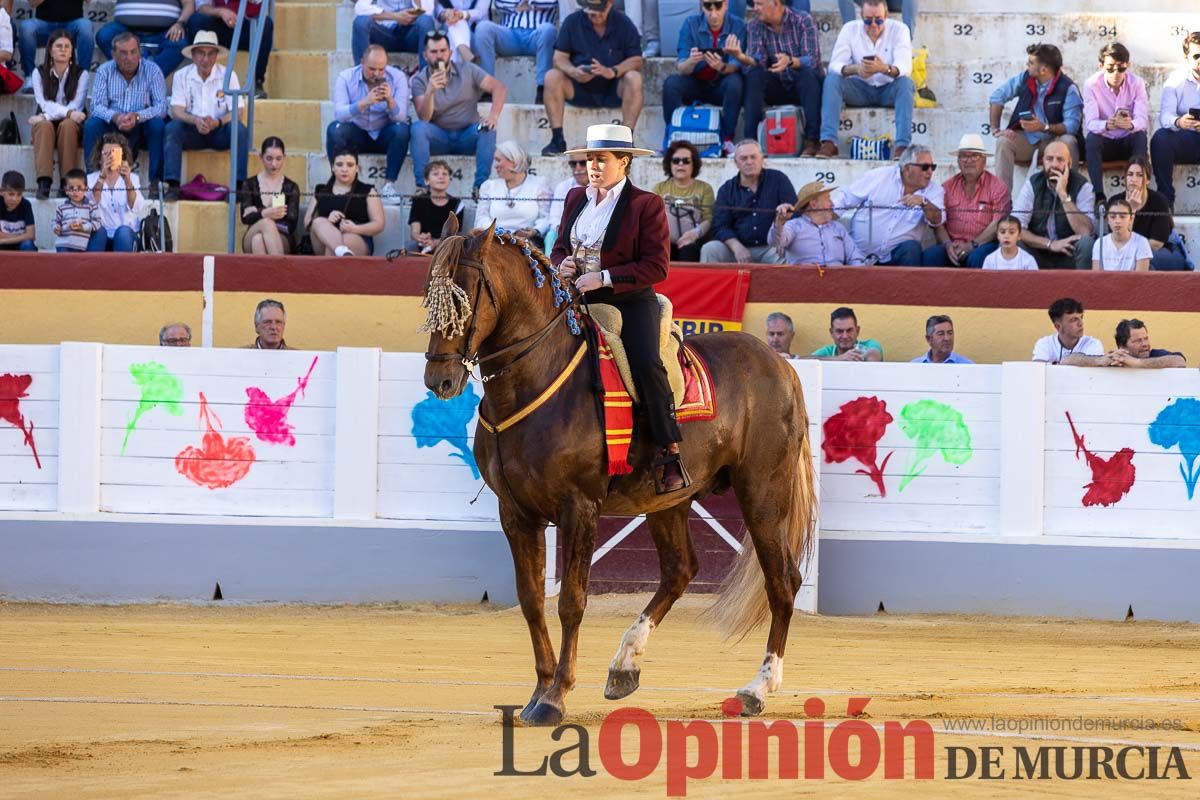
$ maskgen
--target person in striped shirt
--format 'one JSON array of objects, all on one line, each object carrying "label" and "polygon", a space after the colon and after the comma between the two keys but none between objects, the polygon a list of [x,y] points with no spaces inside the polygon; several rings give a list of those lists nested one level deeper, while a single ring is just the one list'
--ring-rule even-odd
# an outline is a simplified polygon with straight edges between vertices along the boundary
[{"label": "person in striped shirt", "polygon": [[536,56],[536,104],[542,104],[545,75],[551,67],[559,13],[558,0],[492,0],[492,7],[500,13],[501,24],[485,19],[477,23],[474,33],[474,49],[479,58],[479,65],[490,75],[495,75],[496,56]]},{"label": "person in striped shirt", "polygon": [[86,175],[81,169],[73,169],[68,171],[64,179],[66,198],[56,209],[53,229],[56,236],[55,244],[56,252],[86,252],[91,234],[102,227],[101,210],[90,196],[87,190]]},{"label": "person in striped shirt", "polygon": [[182,51],[187,42],[187,33],[189,21],[195,10],[195,0],[117,0],[112,21],[100,28],[96,35],[96,43],[107,60],[112,60],[114,47],[120,34],[131,32],[136,33],[140,44],[147,47],[147,54],[161,70],[164,76],[172,73],[182,62],[184,58]]}]

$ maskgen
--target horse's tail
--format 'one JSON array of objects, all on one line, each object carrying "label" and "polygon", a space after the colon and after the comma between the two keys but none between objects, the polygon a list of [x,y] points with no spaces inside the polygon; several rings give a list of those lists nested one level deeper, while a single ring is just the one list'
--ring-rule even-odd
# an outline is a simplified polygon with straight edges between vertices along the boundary
[{"label": "horse's tail", "polygon": [[[768,618],[770,611],[762,574],[751,535],[747,534],[743,541],[743,546],[722,586],[716,602],[709,612],[714,623],[728,638],[740,640]],[[802,563],[811,555],[816,539],[816,499],[807,412],[800,399],[800,454],[790,493],[790,508],[786,523],[787,551],[794,563]]]}]

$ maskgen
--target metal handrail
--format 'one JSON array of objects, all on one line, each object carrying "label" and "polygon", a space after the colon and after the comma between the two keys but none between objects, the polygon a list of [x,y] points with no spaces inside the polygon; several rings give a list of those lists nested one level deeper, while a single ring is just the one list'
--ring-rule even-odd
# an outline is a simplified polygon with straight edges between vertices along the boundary
[{"label": "metal handrail", "polygon": [[[244,0],[240,4],[232,36],[229,61],[224,77],[222,89],[226,96],[232,98],[232,124],[239,124],[239,98],[244,94],[247,98],[247,148],[253,142],[255,86],[256,67],[266,20],[273,12],[274,0],[262,0],[258,17],[249,20],[251,33],[246,81],[239,81],[240,89],[230,89],[231,76],[234,72],[234,58],[240,42],[243,26],[246,22],[246,10],[251,0]],[[228,229],[227,252],[231,254],[235,252],[236,232],[236,209],[238,201],[237,182],[238,138],[234,127],[234,134],[230,138],[230,176],[229,181],[230,191],[227,197],[228,209]]]}]

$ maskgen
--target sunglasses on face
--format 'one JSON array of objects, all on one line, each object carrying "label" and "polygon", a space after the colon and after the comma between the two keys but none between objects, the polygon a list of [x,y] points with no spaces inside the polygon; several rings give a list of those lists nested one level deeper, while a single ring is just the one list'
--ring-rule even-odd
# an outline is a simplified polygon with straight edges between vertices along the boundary
[{"label": "sunglasses on face", "polygon": [[864,17],[863,20],[864,24],[870,26],[882,26],[885,24],[886,18],[882,17]]},{"label": "sunglasses on face", "polygon": [[1119,65],[1109,65],[1104,68],[1106,72],[1110,74],[1114,72],[1125,73],[1129,68],[1127,64],[1121,64]]},{"label": "sunglasses on face", "polygon": [[909,165],[916,168],[926,172],[933,172],[936,168],[936,164],[928,164],[914,163]]},{"label": "sunglasses on face", "polygon": [[579,160],[569,160],[568,162],[569,166],[573,168],[581,166],[586,166],[586,160],[581,159]]},{"label": "sunglasses on face", "polygon": [[718,10],[724,6],[724,0],[720,0],[717,2],[703,2],[702,6],[704,10]]},{"label": "sunglasses on face", "polygon": [[689,157],[673,157],[670,162],[675,165],[689,165],[692,163],[692,159]]}]

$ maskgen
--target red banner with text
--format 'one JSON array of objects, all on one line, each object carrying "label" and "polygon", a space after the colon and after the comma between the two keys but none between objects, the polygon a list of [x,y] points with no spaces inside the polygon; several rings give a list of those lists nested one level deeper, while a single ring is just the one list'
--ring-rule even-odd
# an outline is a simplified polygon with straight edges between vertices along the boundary
[{"label": "red banner with text", "polygon": [[720,270],[671,266],[667,280],[656,285],[656,290],[671,299],[675,319],[680,325],[685,336],[700,333],[740,330],[750,282],[750,270]]}]

